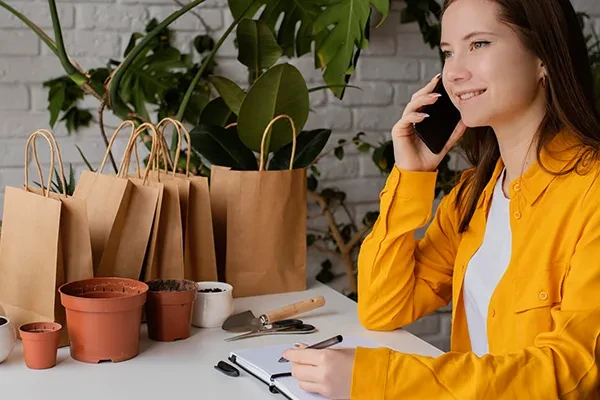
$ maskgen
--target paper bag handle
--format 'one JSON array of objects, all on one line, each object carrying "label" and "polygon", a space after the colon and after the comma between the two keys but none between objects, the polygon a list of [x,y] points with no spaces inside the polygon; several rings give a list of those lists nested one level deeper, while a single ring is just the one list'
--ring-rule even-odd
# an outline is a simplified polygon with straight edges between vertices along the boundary
[{"label": "paper bag handle", "polygon": [[287,118],[291,124],[292,130],[292,145],[291,158],[290,163],[289,170],[293,170],[293,163],[295,155],[296,149],[296,130],[295,125],[293,119],[289,116],[285,114],[281,114],[274,118],[267,126],[263,134],[261,145],[260,160],[259,171],[264,171],[265,153],[265,141],[272,126],[276,121],[282,118]]},{"label": "paper bag handle", "polygon": [[[139,171],[141,167],[140,165],[138,149],[137,145],[136,140],[139,135],[135,135],[139,128],[135,130],[131,133],[123,157],[118,169],[117,176],[120,177],[126,177],[127,173],[129,169],[131,156],[131,152],[135,150],[135,155],[138,177],[141,178]],[[149,123],[145,123],[141,125],[148,124]]]},{"label": "paper bag handle", "polygon": [[188,132],[181,122],[168,117],[163,119],[159,122],[157,126],[157,130],[161,132],[161,137],[164,142],[162,146],[163,150],[168,149],[164,136],[164,131],[169,123],[174,125],[178,136],[178,140],[175,158],[172,165],[170,165],[173,170],[173,176],[175,176],[176,171],[181,151],[182,137],[181,131],[182,129],[188,144],[187,151],[186,167],[185,172],[186,177],[189,177],[189,173],[191,158],[191,140],[190,136]]},{"label": "paper bag handle", "polygon": [[[55,150],[57,151],[60,164],[62,185],[65,197],[67,196],[66,191],[66,185],[64,175],[64,167],[62,163],[62,156],[61,156],[53,134],[45,129],[40,129],[30,135],[26,143],[25,154],[24,185],[26,191],[29,191],[28,180],[29,148],[32,143],[33,145],[33,152],[36,165],[40,178],[40,182],[42,193],[45,197],[49,197],[50,187],[54,170],[55,160]],[[49,177],[48,182],[48,186],[46,189],[45,186],[43,176],[37,153],[36,144],[35,140],[39,134],[44,137],[48,143],[51,155]]]},{"label": "paper bag handle", "polygon": [[261,321],[265,324],[270,324],[274,322],[290,318],[299,314],[307,312],[325,305],[325,298],[322,296],[317,296],[276,309],[266,313],[261,316]]},{"label": "paper bag handle", "polygon": [[131,120],[123,121],[113,134],[110,140],[100,167],[97,173],[101,174],[107,162],[111,149],[118,134],[126,125],[130,125],[132,129],[132,134],[136,130],[135,123]]},{"label": "paper bag handle", "polygon": [[[125,151],[125,156],[123,161],[125,161],[125,165],[129,166],[132,151],[135,146],[137,148],[136,141],[145,129],[151,130],[153,139],[151,149],[150,155],[148,161],[148,165],[150,165],[154,162],[157,155],[157,149],[156,142],[154,139],[157,135],[157,131],[155,127],[150,123],[147,122],[142,124],[135,130],[131,136],[127,147]],[[151,169],[147,167],[143,178],[143,182],[144,186],[147,183],[149,175]],[[137,170],[138,176],[141,180],[139,161],[138,159],[138,168]],[[121,167],[119,171],[124,173],[125,170],[121,171]],[[120,177],[126,177],[121,174]],[[136,159],[137,157],[137,150],[136,151]]]}]

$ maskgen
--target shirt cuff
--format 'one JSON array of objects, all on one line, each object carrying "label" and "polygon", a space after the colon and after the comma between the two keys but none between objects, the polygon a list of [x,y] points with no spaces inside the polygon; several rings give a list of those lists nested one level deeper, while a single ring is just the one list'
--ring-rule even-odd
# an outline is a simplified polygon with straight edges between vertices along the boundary
[{"label": "shirt cuff", "polygon": [[438,171],[426,172],[404,170],[394,166],[387,181],[395,187],[395,192],[396,196],[407,199],[428,200],[433,202],[435,195],[435,188],[437,179]]},{"label": "shirt cuff", "polygon": [[353,369],[351,389],[351,398],[359,400],[363,399],[367,399],[371,400],[384,398],[388,371],[388,366],[391,350],[388,348],[370,348],[356,347]]}]

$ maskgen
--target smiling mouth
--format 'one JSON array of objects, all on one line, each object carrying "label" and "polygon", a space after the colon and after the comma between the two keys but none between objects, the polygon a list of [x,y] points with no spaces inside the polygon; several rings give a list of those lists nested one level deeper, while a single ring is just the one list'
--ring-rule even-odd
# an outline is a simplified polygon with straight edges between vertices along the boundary
[{"label": "smiling mouth", "polygon": [[474,91],[466,93],[460,94],[462,95],[457,96],[461,102],[462,103],[464,103],[472,100],[478,97],[484,93],[485,93],[487,89],[483,89],[483,90]]}]

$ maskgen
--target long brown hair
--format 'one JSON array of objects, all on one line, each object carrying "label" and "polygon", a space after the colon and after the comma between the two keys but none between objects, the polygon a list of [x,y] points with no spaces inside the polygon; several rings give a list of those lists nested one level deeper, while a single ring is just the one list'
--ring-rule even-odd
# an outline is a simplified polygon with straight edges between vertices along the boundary
[{"label": "long brown hair", "polygon": [[[513,28],[526,48],[534,54],[543,62],[547,72],[545,85],[547,100],[547,112],[536,134],[537,144],[536,153],[538,164],[548,172],[555,174],[567,174],[578,168],[582,162],[592,159],[598,159],[600,150],[600,116],[595,106],[594,83],[585,40],[576,13],[569,0],[493,0],[499,7],[499,20]],[[479,127],[467,130],[459,144],[470,162],[475,166],[473,173],[468,174],[458,189],[455,205],[460,211],[461,217],[459,232],[466,232],[479,198],[491,177],[500,154],[498,143],[493,130],[489,127]],[[568,168],[560,172],[547,170],[540,161],[540,155],[547,144],[564,128],[574,135],[583,150],[579,159]],[[445,10],[457,0],[445,0],[443,9]]]}]

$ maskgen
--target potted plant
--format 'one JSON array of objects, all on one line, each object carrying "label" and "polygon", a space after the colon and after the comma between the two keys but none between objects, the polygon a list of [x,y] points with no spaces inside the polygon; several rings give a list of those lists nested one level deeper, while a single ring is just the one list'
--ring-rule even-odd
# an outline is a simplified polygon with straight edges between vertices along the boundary
[{"label": "potted plant", "polygon": [[139,340],[143,305],[145,304],[148,287],[145,283],[136,280],[121,278],[94,278],[64,284],[59,289],[62,304],[66,310],[67,329],[70,341],[70,353],[75,360],[92,363],[109,360],[113,362],[121,362],[135,357],[139,352]]},{"label": "potted plant", "polygon": [[147,282],[149,288],[146,309],[146,315],[149,339],[157,341],[171,341],[187,339],[190,335],[193,304],[196,297],[198,287],[196,282],[188,280],[182,280],[158,279]]},{"label": "potted plant", "polygon": [[31,369],[46,369],[54,367],[56,364],[58,347],[62,326],[54,322],[34,322],[21,325],[19,328],[20,335],[23,345],[24,356],[27,367]]}]

